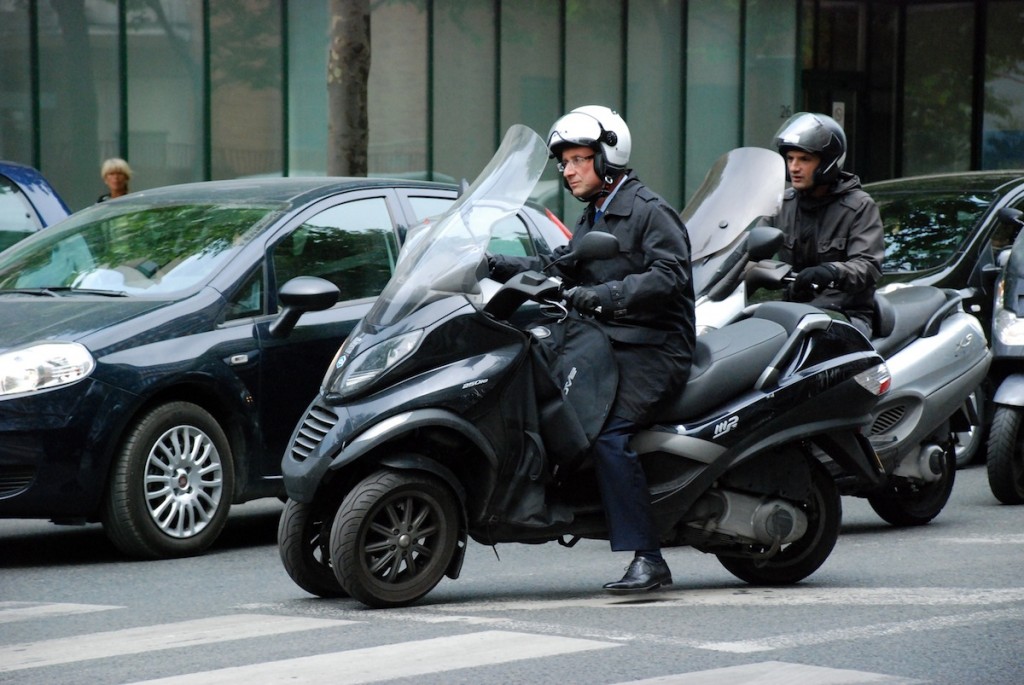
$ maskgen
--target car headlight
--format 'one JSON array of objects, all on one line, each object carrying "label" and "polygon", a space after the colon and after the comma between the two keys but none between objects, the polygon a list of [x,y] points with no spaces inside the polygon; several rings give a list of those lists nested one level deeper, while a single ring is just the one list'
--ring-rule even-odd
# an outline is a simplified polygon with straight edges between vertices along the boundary
[{"label": "car headlight", "polygon": [[42,343],[28,347],[9,351],[0,355],[0,396],[35,391],[74,383],[88,376],[95,367],[95,361],[89,351],[79,343]]},{"label": "car headlight", "polygon": [[993,324],[993,335],[1000,342],[1009,346],[1020,345],[1024,344],[1024,319],[1020,319],[1012,312],[1005,309],[999,309],[995,317]]},{"label": "car headlight", "polygon": [[418,330],[386,340],[358,353],[349,359],[343,354],[336,359],[334,371],[328,385],[327,392],[342,397],[357,391],[377,378],[412,353],[417,347],[423,335],[423,330]]}]

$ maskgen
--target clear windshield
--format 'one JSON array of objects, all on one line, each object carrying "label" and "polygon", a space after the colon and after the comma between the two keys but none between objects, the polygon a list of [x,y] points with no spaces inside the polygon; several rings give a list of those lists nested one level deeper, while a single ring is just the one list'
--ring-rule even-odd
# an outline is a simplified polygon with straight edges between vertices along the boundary
[{"label": "clear windshield", "polygon": [[744,147],[735,149],[721,156],[710,169],[703,183],[681,213],[691,241],[693,274],[695,289],[698,293],[708,285],[707,280],[714,274],[721,259],[731,252],[746,230],[777,214],[785,187],[785,167],[783,159],[777,152],[764,148]]},{"label": "clear windshield", "polygon": [[520,124],[510,128],[497,152],[475,181],[440,219],[410,234],[399,255],[395,273],[364,320],[373,326],[388,326],[433,300],[454,294],[479,294],[480,267],[484,262],[492,226],[515,213],[524,205],[542,174],[548,159],[548,152],[542,139],[530,129]]}]

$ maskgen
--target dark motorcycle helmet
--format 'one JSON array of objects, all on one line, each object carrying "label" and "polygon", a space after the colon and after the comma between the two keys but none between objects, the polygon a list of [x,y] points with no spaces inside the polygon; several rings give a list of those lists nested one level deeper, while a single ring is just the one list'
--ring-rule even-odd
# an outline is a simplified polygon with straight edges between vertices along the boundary
[{"label": "dark motorcycle helmet", "polygon": [[[830,185],[837,181],[846,158],[847,146],[845,134],[841,126],[830,116],[818,113],[800,112],[789,118],[776,133],[775,145],[779,153],[784,156],[788,150],[795,149],[817,155],[821,160],[814,173],[813,180],[816,185]],[[787,182],[789,177],[787,165]]]},{"label": "dark motorcycle helmet", "polygon": [[547,146],[553,159],[560,160],[561,149],[567,146],[581,146],[588,147],[594,151],[594,172],[607,183],[613,182],[616,176],[625,170],[630,158],[631,146],[631,135],[628,127],[620,115],[607,107],[595,105],[588,105],[576,108],[558,119],[552,126],[547,137]]}]

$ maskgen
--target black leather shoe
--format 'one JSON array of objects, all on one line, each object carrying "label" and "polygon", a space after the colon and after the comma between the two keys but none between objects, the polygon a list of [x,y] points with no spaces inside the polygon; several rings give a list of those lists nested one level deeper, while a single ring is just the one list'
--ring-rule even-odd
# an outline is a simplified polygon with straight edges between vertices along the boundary
[{"label": "black leather shoe", "polygon": [[631,563],[622,579],[618,581],[608,583],[603,586],[606,591],[615,594],[637,593],[651,591],[663,586],[672,584],[671,572],[665,560],[655,561],[638,555]]}]

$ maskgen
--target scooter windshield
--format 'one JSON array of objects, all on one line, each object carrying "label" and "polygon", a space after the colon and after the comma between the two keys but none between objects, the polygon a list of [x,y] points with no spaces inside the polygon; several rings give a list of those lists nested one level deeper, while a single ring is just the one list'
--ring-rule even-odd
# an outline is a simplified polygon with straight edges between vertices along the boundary
[{"label": "scooter windshield", "polygon": [[524,125],[513,125],[506,134],[497,152],[474,182],[437,221],[410,233],[399,255],[394,274],[365,318],[366,323],[376,326],[388,326],[434,300],[454,294],[479,294],[479,281],[486,273],[486,253],[493,225],[514,214],[524,205],[543,172],[548,159],[548,150],[539,135]]},{"label": "scooter windshield", "polygon": [[747,229],[778,213],[785,187],[785,163],[778,153],[765,148],[743,147],[732,150],[718,158],[706,176],[704,181],[681,213],[691,241],[691,257],[695,291],[701,292],[716,271],[718,264],[738,242]]}]

